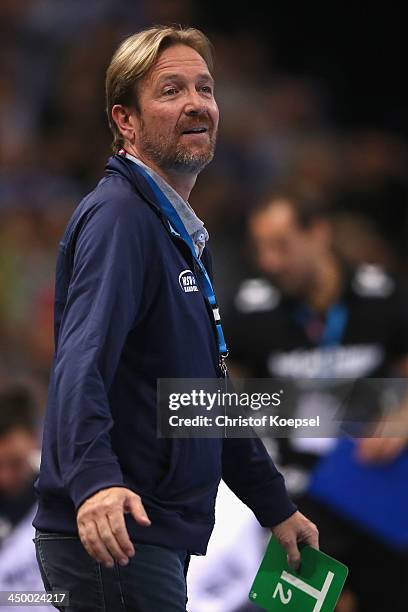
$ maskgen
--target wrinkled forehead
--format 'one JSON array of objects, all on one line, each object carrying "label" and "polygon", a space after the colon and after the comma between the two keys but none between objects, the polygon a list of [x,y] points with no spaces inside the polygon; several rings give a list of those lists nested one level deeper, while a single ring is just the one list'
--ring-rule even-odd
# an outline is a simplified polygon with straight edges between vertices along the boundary
[{"label": "wrinkled forehead", "polygon": [[155,84],[161,80],[172,77],[191,78],[206,80],[213,82],[213,78],[210,72],[207,64],[203,57],[193,48],[183,44],[177,44],[164,49],[158,56],[156,61],[146,75],[146,81]]}]

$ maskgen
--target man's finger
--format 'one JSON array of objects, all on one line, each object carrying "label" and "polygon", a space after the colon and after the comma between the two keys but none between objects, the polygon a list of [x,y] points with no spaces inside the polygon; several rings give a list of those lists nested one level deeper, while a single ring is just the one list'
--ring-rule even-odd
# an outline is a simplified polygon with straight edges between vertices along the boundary
[{"label": "man's finger", "polygon": [[150,526],[151,522],[147,515],[147,514],[140,500],[137,496],[130,496],[127,501],[128,507],[133,517],[137,522],[143,526]]},{"label": "man's finger", "polygon": [[113,559],[99,535],[95,521],[88,521],[84,527],[84,532],[85,546],[90,555],[97,561],[103,564],[107,567],[113,567],[114,563]]},{"label": "man's finger", "polygon": [[319,550],[319,534],[317,526],[310,522],[305,530],[304,534],[299,540],[299,541],[316,549]]},{"label": "man's finger", "polygon": [[383,448],[382,459],[385,462],[390,462],[397,458],[401,453],[405,449],[407,442],[406,438],[388,438],[386,443]]},{"label": "man's finger", "polygon": [[107,517],[103,515],[96,523],[97,530],[101,540],[104,544],[108,551],[115,560],[122,565],[126,565],[128,562],[128,556],[124,550],[123,551],[112,531],[110,523]]},{"label": "man's finger", "polygon": [[80,526],[79,525],[78,530],[79,536],[82,544],[87,552],[92,558],[93,556],[93,552],[91,548],[88,543],[88,541],[86,537],[86,531],[84,527]]},{"label": "man's finger", "polygon": [[357,448],[357,455],[359,460],[363,462],[375,462],[381,454],[381,448],[383,443],[383,439],[379,438],[368,438],[364,439],[360,439]]},{"label": "man's finger", "polygon": [[117,541],[121,548],[127,556],[133,556],[135,553],[134,547],[129,537],[123,513],[122,510],[118,512],[114,512],[108,513],[107,517],[112,531]]},{"label": "man's finger", "polygon": [[296,571],[300,568],[300,553],[297,544],[295,540],[284,540],[279,543],[283,546],[287,553],[287,557],[289,565]]},{"label": "man's finger", "polygon": [[364,463],[385,463],[394,460],[402,451],[406,445],[406,438],[377,438],[361,439],[357,448],[357,454],[358,460]]}]

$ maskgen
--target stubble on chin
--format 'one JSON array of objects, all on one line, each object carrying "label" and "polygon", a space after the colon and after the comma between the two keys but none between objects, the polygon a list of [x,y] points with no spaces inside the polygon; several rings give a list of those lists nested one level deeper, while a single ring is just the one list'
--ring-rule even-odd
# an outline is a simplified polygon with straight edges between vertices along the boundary
[{"label": "stubble on chin", "polygon": [[142,124],[139,135],[139,142],[141,151],[145,157],[152,160],[156,165],[164,170],[177,170],[178,172],[193,173],[197,174],[203,170],[207,164],[211,162],[214,156],[216,141],[216,132],[210,134],[208,146],[201,151],[188,146],[174,138],[159,135],[152,137],[147,133]]}]

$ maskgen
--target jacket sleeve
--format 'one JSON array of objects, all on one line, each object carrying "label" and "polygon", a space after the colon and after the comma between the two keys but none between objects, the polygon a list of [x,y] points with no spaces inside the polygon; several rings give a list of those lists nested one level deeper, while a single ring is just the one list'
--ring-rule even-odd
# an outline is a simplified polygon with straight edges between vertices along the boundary
[{"label": "jacket sleeve", "polygon": [[277,469],[268,454],[260,438],[225,438],[223,445],[223,479],[228,486],[237,496],[244,503],[253,511],[260,524],[264,527],[273,527],[291,516],[297,509],[288,496],[283,477]]},{"label": "jacket sleeve", "polygon": [[139,310],[143,283],[143,259],[140,241],[141,233],[126,203],[109,201],[97,206],[88,216],[78,235],[75,246],[71,276],[57,342],[52,380],[53,392],[52,409],[56,411],[58,460],[64,484],[77,508],[87,498],[101,489],[113,486],[124,486],[121,470],[116,456],[111,447],[110,433],[113,423],[108,394],[127,336],[134,324]]}]

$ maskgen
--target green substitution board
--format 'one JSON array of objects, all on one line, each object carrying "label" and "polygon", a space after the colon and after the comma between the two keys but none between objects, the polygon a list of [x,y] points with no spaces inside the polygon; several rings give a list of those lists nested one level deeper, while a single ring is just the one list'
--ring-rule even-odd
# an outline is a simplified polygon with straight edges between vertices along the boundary
[{"label": "green substitution board", "polygon": [[258,606],[272,612],[333,612],[345,582],[348,572],[348,568],[331,557],[309,546],[304,546],[301,550],[301,564],[298,573],[291,569],[287,561],[287,554],[274,537],[272,537],[249,594],[249,599]]}]

